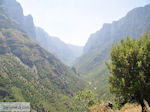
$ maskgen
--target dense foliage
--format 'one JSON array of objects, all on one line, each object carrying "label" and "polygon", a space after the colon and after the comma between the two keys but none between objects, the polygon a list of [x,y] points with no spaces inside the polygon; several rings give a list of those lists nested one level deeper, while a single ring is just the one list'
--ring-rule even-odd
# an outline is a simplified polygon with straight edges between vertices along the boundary
[{"label": "dense foliage", "polygon": [[111,60],[107,65],[111,74],[112,74],[108,79],[110,85],[110,89],[112,93],[114,93],[121,103],[132,102],[139,102],[144,110],[144,98],[150,105],[150,34],[145,34],[142,38],[138,39],[130,39],[128,36],[126,40],[122,39],[120,44],[114,44],[112,48],[111,55]]},{"label": "dense foliage", "polygon": [[74,109],[75,112],[80,112],[78,111],[82,112],[87,111],[90,109],[88,108],[94,105],[99,104],[100,104],[100,100],[98,100],[98,99],[95,94],[95,93],[90,90],[86,88],[84,90],[80,91],[78,91],[76,96],[74,98],[74,102],[77,104]]}]

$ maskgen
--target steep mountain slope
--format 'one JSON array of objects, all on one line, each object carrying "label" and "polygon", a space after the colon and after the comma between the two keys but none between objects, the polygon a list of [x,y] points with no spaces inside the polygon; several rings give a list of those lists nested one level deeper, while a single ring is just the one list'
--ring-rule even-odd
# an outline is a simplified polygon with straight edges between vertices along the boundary
[{"label": "steep mountain slope", "polygon": [[[19,21],[22,21],[20,16],[16,16],[12,17],[7,11],[9,7],[7,7],[7,2],[14,4],[19,4],[14,0],[6,0],[0,1],[0,101],[22,101],[31,102],[31,109],[39,111],[50,111],[54,112],[71,111],[73,108],[73,104],[71,100],[73,95],[84,86],[84,83],[77,76],[77,75],[72,72],[70,68],[66,66],[57,59],[53,55],[42,48],[36,43],[30,39],[28,32],[24,31],[25,28]],[[16,6],[13,8],[16,9]]]},{"label": "steep mountain slope", "polygon": [[1,6],[3,9],[3,13],[8,16],[12,18],[10,19],[13,19],[18,25],[19,23],[19,26],[23,28],[23,29],[29,36],[31,38],[35,40],[36,36],[35,32],[35,28],[32,16],[31,15],[25,16],[24,16],[22,7],[21,6],[18,2],[15,1],[17,0],[2,0],[1,2]]},{"label": "steep mountain slope", "polygon": [[[89,39],[84,48],[84,53],[77,61],[75,65],[79,73],[90,81],[95,79],[97,81],[93,81],[93,85],[96,85],[97,89],[101,95],[101,91],[104,91],[107,85],[103,85],[106,84],[107,84],[106,79],[107,70],[105,65],[105,61],[109,59],[109,52],[111,48],[112,43],[118,42],[120,39],[121,38],[125,38],[126,36],[137,37],[138,37],[145,32],[150,30],[150,5],[146,5],[148,6],[136,8],[129,12],[126,16],[121,19],[117,21],[112,22],[112,24],[104,24],[102,28],[94,34],[91,35]],[[101,79],[101,81],[98,81],[98,79]],[[104,87],[103,89],[101,88]]]},{"label": "steep mountain slope", "polygon": [[111,41],[121,40],[119,39],[123,37],[125,38],[128,35],[132,37],[137,37],[144,32],[149,30],[150,28],[150,21],[149,23],[150,17],[150,13],[149,15],[150,9],[150,5],[145,5],[147,6],[143,7],[136,8],[132,10],[124,17],[117,21],[112,22],[112,24],[104,24],[102,28],[94,34],[92,34],[85,46],[84,49],[85,52],[90,50],[93,49],[98,48],[102,46]]},{"label": "steep mountain slope", "polygon": [[[25,16],[23,14],[23,10],[20,4],[15,1],[17,0],[3,0],[3,4],[5,5],[5,14],[6,14],[17,22],[24,30],[28,35],[31,38],[37,42],[43,47],[47,50],[54,54],[54,55],[62,61],[67,64],[71,62],[77,57],[81,55],[81,54],[82,53],[78,54],[80,52],[75,52],[74,50],[70,49],[68,45],[59,39],[58,38],[49,36],[44,30],[38,27],[38,29],[34,24],[33,19],[31,15]],[[82,47],[74,46],[75,47],[78,49],[79,49],[79,47],[82,52]]]},{"label": "steep mountain slope", "polygon": [[51,52],[62,61],[67,64],[68,64],[74,61],[75,59],[76,58],[80,56],[81,56],[82,52],[82,49],[84,48],[80,47],[66,44],[62,41],[59,38],[50,36],[42,29],[37,27],[36,30],[36,40],[42,47]]},{"label": "steep mountain slope", "polygon": [[[0,31],[0,41],[1,45],[0,48],[1,68],[0,72],[1,72],[0,76],[2,76],[1,81],[5,83],[8,82],[8,85],[3,85],[7,87],[2,86],[4,90],[11,90],[7,92],[9,97],[11,97],[12,96],[15,101],[27,101],[31,102],[32,108],[35,109],[40,109],[41,106],[43,109],[56,111],[54,110],[60,111],[59,108],[64,109],[69,109],[69,107],[61,107],[67,105],[69,106],[69,101],[71,104],[71,100],[69,100],[69,97],[73,96],[78,90],[82,88],[81,86],[84,85],[76,76],[70,69],[57,60],[54,56],[47,52],[38,45],[31,40],[22,33],[17,30],[13,29],[4,29]],[[5,97],[0,100],[2,101],[9,101],[11,98]],[[26,92],[24,94],[24,89],[22,88],[26,87],[27,86]],[[33,101],[38,99],[38,97],[40,97],[39,101],[35,102]],[[32,95],[28,98],[27,99],[28,94]],[[62,98],[65,102],[60,102],[61,100]],[[12,91],[13,88],[18,90],[17,91],[13,90]],[[47,107],[49,104],[51,108]],[[51,100],[52,99],[55,101],[51,102]],[[1,94],[3,93],[2,89]],[[38,105],[41,105],[40,108]],[[19,93],[15,92],[19,91]],[[66,101],[66,104],[62,104],[65,103]]]}]

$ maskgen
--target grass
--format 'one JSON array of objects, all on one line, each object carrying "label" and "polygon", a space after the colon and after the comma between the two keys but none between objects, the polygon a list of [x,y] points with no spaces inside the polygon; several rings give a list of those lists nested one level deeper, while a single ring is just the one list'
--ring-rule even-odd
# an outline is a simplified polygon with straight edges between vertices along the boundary
[{"label": "grass", "polygon": [[[90,112],[141,112],[142,110],[140,105],[136,104],[130,104],[129,103],[125,104],[120,110],[112,110],[111,108],[104,105],[103,104],[94,106],[90,108]],[[146,111],[144,112],[150,112],[150,108],[146,102],[145,101],[146,107]]]}]

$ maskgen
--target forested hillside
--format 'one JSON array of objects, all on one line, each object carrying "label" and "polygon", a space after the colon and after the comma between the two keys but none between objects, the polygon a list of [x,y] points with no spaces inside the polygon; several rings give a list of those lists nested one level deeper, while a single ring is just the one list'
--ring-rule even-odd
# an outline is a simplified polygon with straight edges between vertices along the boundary
[{"label": "forested hillside", "polygon": [[[22,10],[19,9],[21,12],[15,13],[19,15],[14,15],[14,10],[22,7],[14,0],[4,0],[0,2],[0,78],[1,76],[0,83],[0,102],[6,101],[4,102],[11,101],[20,101],[31,102],[31,109],[38,111],[51,111],[55,112],[62,111],[70,111],[74,108],[73,106],[72,97],[76,92],[84,87],[84,82],[77,77],[77,75],[68,67],[62,63],[53,55],[45,50],[37,44],[34,40],[34,33],[32,34],[31,28],[26,31],[26,27],[22,23]],[[30,22],[29,20],[25,22]],[[27,24],[31,25],[30,23]],[[30,20],[30,15],[29,18]]]}]

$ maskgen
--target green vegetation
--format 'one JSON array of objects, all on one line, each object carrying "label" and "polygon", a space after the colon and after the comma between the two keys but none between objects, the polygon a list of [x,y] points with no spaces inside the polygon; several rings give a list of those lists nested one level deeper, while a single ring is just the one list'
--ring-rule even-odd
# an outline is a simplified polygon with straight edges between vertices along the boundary
[{"label": "green vegetation", "polygon": [[112,24],[104,24],[102,28],[95,33],[91,35],[88,41],[84,47],[84,52],[82,56],[76,61],[75,65],[74,65],[77,71],[83,79],[89,81],[87,82],[92,82],[91,86],[93,86],[92,88],[96,87],[97,94],[99,94],[100,98],[104,100],[108,100],[112,98],[112,97],[109,92],[108,85],[106,78],[108,75],[108,70],[106,66],[105,65],[105,61],[107,61],[110,59],[109,54],[111,47],[112,44],[120,41],[121,38],[129,35],[130,37],[134,37],[138,38],[141,34],[145,33],[145,32],[150,30],[150,21],[149,23],[150,17],[150,5],[147,5],[147,6],[136,8],[132,10],[124,17],[117,21],[112,22]]},{"label": "green vegetation", "polygon": [[80,91],[78,91],[76,96],[74,98],[74,102],[77,104],[76,107],[74,111],[77,112],[81,112],[88,111],[90,107],[94,105],[99,104],[101,103],[99,99],[98,101],[98,99],[94,93],[90,90],[86,88],[84,90]]},{"label": "green vegetation", "polygon": [[[80,90],[85,87],[85,82],[79,79],[79,77],[67,66],[62,63],[53,55],[42,48],[35,42],[30,38],[34,38],[34,32],[31,25],[32,21],[27,20],[33,17],[24,17],[20,4],[17,3],[16,0],[4,0],[4,2],[0,2],[0,102],[9,102],[7,101],[21,102],[23,101],[31,103],[31,109],[37,111],[49,111],[56,112],[61,111],[65,112],[73,110],[75,104],[71,101],[76,92]],[[28,21],[30,23],[24,23]],[[29,37],[32,36],[33,34],[33,37]]]},{"label": "green vegetation", "polygon": [[[104,48],[101,49],[97,49],[90,52],[86,53],[81,57],[80,58],[75,66],[77,71],[78,72],[79,72],[81,78],[91,84],[88,85],[91,90],[96,92],[101,100],[105,100],[106,101],[112,99],[113,96],[111,95],[109,91],[108,84],[107,80],[108,70],[105,64],[105,60],[107,60],[109,59],[109,56],[108,49],[104,50],[105,51],[101,50]],[[94,59],[95,61],[92,60]],[[104,58],[105,56],[105,59]]]},{"label": "green vegetation", "polygon": [[28,38],[25,34],[15,29],[2,29],[0,32],[0,46],[1,50],[0,55],[0,75],[1,79],[0,84],[1,85],[0,90],[0,101],[26,101],[31,102],[31,108],[34,110],[43,111],[41,110],[57,112],[58,111],[70,111],[74,108],[73,104],[72,99],[76,92],[80,90],[84,87],[84,82],[77,77],[71,70],[71,69],[63,64],[52,55],[43,49],[33,41]]},{"label": "green vegetation", "polygon": [[[0,2],[0,102],[31,102],[31,110],[40,111],[65,112],[83,112],[88,111],[91,106],[102,103],[98,99],[111,101],[115,95],[118,102],[112,107],[115,109],[119,106],[127,102],[132,103],[137,102],[144,108],[144,99],[150,104],[150,78],[149,74],[150,62],[150,34],[146,34],[141,38],[137,40],[128,37],[126,41],[122,39],[120,44],[115,44],[112,49],[110,62],[107,65],[111,74],[107,82],[106,78],[108,75],[108,70],[104,62],[109,59],[109,49],[114,41],[119,41],[121,37],[125,37],[127,34],[138,37],[142,33],[150,29],[149,19],[150,5],[139,9],[143,12],[143,16],[138,17],[140,10],[135,10],[130,13],[124,18],[111,24],[105,24],[101,30],[94,34],[85,47],[83,56],[78,59],[72,70],[67,66],[62,63],[53,55],[42,48],[35,41],[38,37],[38,42],[44,42],[41,45],[51,51],[48,46],[50,44],[56,54],[57,53],[58,57],[66,62],[71,60],[72,55],[74,55],[72,51],[81,53],[81,48],[77,49],[74,45],[66,48],[63,42],[61,51],[57,46],[62,44],[62,42],[56,38],[52,41],[50,38],[50,43],[47,40],[50,37],[43,31],[37,33],[34,25],[32,16],[24,16],[23,11],[19,4],[14,0],[4,0]],[[109,92],[108,83],[109,81],[111,92],[115,94],[113,95]],[[63,50],[69,47],[69,50]],[[133,22],[136,18],[136,23]],[[82,89],[86,87],[89,89]],[[100,105],[104,107],[107,105]],[[41,39],[42,37],[47,39]],[[55,41],[58,41],[57,45]],[[67,57],[66,54],[70,54]],[[46,40],[48,43],[45,43]]]},{"label": "green vegetation", "polygon": [[149,96],[150,90],[150,44],[150,34],[145,34],[139,39],[130,39],[128,36],[126,40],[121,39],[121,43],[113,45],[111,53],[111,60],[107,65],[111,74],[113,74],[108,78],[110,89],[110,91],[116,95],[116,97],[120,104],[124,104],[128,102],[134,103],[135,102],[139,103],[142,107],[142,111],[144,111],[145,103],[144,105],[144,100],[146,100],[150,107],[150,94]]}]

